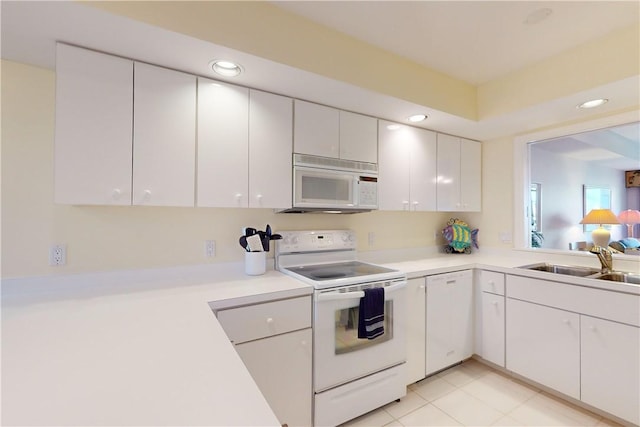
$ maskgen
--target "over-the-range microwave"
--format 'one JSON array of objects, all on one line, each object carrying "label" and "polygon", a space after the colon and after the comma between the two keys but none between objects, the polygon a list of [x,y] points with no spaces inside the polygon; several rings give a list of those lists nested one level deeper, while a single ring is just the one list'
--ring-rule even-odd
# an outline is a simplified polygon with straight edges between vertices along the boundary
[{"label": "over-the-range microwave", "polygon": [[346,213],[367,212],[378,208],[377,177],[377,164],[299,154],[294,154],[293,163],[293,195],[292,208],[282,210],[278,212],[298,213],[307,212],[325,212]]}]

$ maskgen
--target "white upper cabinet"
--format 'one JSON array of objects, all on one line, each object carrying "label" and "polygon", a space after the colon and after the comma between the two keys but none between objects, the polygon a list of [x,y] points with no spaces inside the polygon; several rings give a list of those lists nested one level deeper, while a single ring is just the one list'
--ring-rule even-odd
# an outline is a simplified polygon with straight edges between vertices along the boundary
[{"label": "white upper cabinet", "polygon": [[377,163],[377,122],[375,118],[369,117],[295,99],[294,126],[294,151],[297,153],[373,163]]},{"label": "white upper cabinet", "polygon": [[195,178],[195,164],[196,82],[195,76],[142,63],[135,63],[134,101],[133,176],[133,204],[140,205],[167,206],[194,206]]},{"label": "white upper cabinet", "polygon": [[343,159],[373,163],[377,163],[378,157],[377,143],[378,137],[377,120],[373,118],[345,111],[340,111],[339,118],[339,141],[340,153],[339,157]]},{"label": "white upper cabinet", "polygon": [[250,89],[249,104],[249,207],[268,208],[286,208],[292,205],[292,162],[293,140],[293,102],[290,98]]},{"label": "white upper cabinet", "polygon": [[379,121],[379,181],[378,186],[380,210],[436,211],[436,155],[437,145],[435,132],[408,126],[398,125],[390,122]]},{"label": "white upper cabinet", "polygon": [[481,144],[478,142],[443,134],[437,134],[437,211],[455,212],[466,211],[481,211]]},{"label": "white upper cabinet", "polygon": [[131,205],[132,169],[133,84],[133,61],[107,55],[58,43],[56,53],[56,115],[55,138],[55,203],[69,204]]},{"label": "white upper cabinet", "polygon": [[249,89],[203,78],[198,78],[198,144],[197,205],[209,207],[247,207],[248,203],[249,109]]},{"label": "white upper cabinet", "polygon": [[298,100],[294,100],[294,151],[298,153],[314,155],[333,158],[339,158],[339,110],[333,108]]}]

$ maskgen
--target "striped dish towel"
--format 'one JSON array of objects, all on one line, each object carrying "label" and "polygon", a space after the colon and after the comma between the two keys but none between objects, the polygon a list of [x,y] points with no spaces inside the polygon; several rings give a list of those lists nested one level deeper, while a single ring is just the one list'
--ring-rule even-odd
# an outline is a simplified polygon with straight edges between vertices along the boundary
[{"label": "striped dish towel", "polygon": [[378,288],[364,289],[364,296],[360,299],[359,308],[358,334],[358,338],[371,340],[384,334],[384,314],[385,302],[384,287]]}]

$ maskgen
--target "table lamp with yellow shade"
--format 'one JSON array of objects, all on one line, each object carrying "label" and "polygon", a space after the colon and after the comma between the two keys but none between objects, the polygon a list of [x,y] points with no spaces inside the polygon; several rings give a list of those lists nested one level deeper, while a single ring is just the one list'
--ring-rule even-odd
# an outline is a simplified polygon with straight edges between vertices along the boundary
[{"label": "table lamp with yellow shade", "polygon": [[580,224],[595,224],[600,226],[592,232],[592,239],[595,246],[603,247],[607,248],[610,238],[610,232],[602,226],[606,224],[609,225],[620,224],[615,214],[609,209],[592,209],[580,222]]}]

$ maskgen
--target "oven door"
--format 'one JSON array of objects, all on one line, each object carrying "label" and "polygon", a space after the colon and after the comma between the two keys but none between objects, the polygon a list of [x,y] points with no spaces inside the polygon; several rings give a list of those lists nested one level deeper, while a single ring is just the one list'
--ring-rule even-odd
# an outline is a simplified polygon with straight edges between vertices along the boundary
[{"label": "oven door", "polygon": [[348,172],[342,172],[302,167],[294,167],[294,199],[293,204],[294,208],[304,207],[311,208],[353,208],[357,207],[357,199],[356,192],[357,180],[355,175]]},{"label": "oven door", "polygon": [[327,290],[317,290],[314,294],[314,323],[313,327],[314,345],[314,388],[317,393],[405,362],[406,358],[405,326],[406,312],[406,279],[400,279],[392,281],[378,282],[364,286],[385,287],[385,311],[384,334],[372,340],[357,338],[360,297],[364,297],[363,284]]}]

